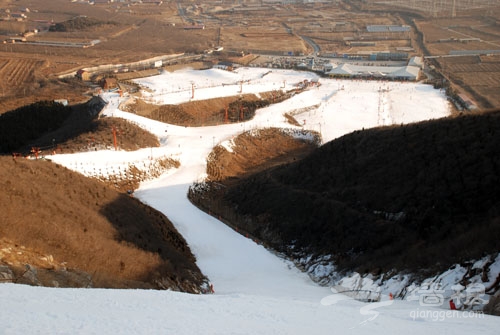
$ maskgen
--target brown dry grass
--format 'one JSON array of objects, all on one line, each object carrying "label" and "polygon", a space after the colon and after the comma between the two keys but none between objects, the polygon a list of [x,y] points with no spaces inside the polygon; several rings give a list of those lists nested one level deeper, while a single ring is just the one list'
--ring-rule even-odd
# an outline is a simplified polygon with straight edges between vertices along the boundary
[{"label": "brown dry grass", "polygon": [[[140,287],[161,288],[165,285],[177,289],[194,292],[203,278],[186,243],[165,216],[131,197],[119,193],[97,181],[86,178],[57,165],[41,160],[33,161],[0,157],[0,186],[3,190],[0,194],[0,208],[3,217],[0,232],[2,237],[44,255],[52,255],[55,263],[65,263],[67,267],[81,270],[90,273],[95,287]],[[28,262],[24,259],[19,261]]]},{"label": "brown dry grass", "polygon": [[202,100],[197,100],[175,105],[163,105],[159,106],[142,101],[144,100],[137,99],[134,104],[127,105],[127,110],[136,114],[166,123],[187,126],[203,126],[223,124],[225,121],[225,108],[234,103],[245,101],[250,103],[259,101],[270,97],[273,93],[262,93],[260,98],[253,94],[243,94],[236,96],[225,97]]},{"label": "brown dry grass", "polygon": [[155,147],[159,147],[159,142],[157,137],[136,125],[129,122],[123,119],[110,117],[105,117],[95,120],[93,120],[86,130],[76,136],[72,137],[66,141],[58,144],[58,152],[69,153],[107,149],[113,149],[114,145],[113,129],[116,129],[117,148],[121,150],[132,151],[142,148]]},{"label": "brown dry grass", "polygon": [[259,27],[251,27],[245,28],[233,27],[230,29],[224,29],[221,35],[221,37],[227,49],[238,50],[262,50],[275,51],[279,50],[288,51],[292,51],[298,53],[306,53],[309,47],[296,35],[288,33],[284,27],[275,27],[261,26]]},{"label": "brown dry grass", "polygon": [[[139,182],[172,167],[178,166],[178,162],[165,158],[158,158],[154,165],[154,170],[143,173],[131,166],[130,171],[124,171],[125,177],[115,176],[102,183],[43,160],[33,161],[22,158],[15,159],[0,155],[0,186],[3,191],[0,195],[0,207],[3,217],[0,227],[0,236],[8,240],[0,243],[3,249],[10,250],[0,255],[0,264],[8,264],[19,283],[34,283],[25,278],[25,263],[38,268],[39,279],[35,284],[86,287],[90,284],[95,287],[118,287],[167,288],[197,293],[204,279],[194,262],[194,258],[184,240],[164,215],[132,198],[109,187],[123,191],[135,189]],[[72,107],[72,112],[60,128],[51,131],[31,142],[52,151],[58,145],[57,152],[75,152],[113,146],[112,128],[118,129],[118,144],[120,149],[131,150],[159,145],[157,137],[124,120],[108,118],[94,120],[87,112],[87,104]],[[23,120],[33,120],[27,114]],[[29,114],[31,110],[27,107],[24,112]]]},{"label": "brown dry grass", "polygon": [[247,175],[275,166],[280,165],[298,160],[310,153],[317,147],[314,143],[307,141],[299,140],[289,135],[278,129],[272,128],[268,128],[253,132],[246,132],[238,136],[233,139],[233,152],[229,152],[223,146],[216,146],[207,158],[207,170],[208,180],[212,181],[223,182],[229,179],[242,178]]},{"label": "brown dry grass", "polygon": [[90,99],[87,103],[66,107],[47,101],[29,105],[4,114],[2,120],[2,130],[1,137],[3,153],[19,152],[24,154],[30,151],[32,147],[38,147],[44,152],[72,153],[91,150],[112,149],[115,143],[113,132],[115,132],[117,149],[130,151],[142,148],[159,146],[158,138],[136,125],[122,119],[110,117],[99,118],[88,112],[97,113],[104,105],[104,101],[100,99]]}]

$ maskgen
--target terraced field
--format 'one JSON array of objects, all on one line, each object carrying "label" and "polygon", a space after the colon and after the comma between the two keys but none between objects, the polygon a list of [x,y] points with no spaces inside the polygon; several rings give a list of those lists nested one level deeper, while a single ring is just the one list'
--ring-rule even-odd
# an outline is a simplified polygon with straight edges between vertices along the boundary
[{"label": "terraced field", "polygon": [[480,103],[487,106],[496,106],[500,100],[500,56],[472,56],[470,57],[455,57],[443,58],[439,60],[446,73],[451,79],[465,87],[470,94]]},{"label": "terraced field", "polygon": [[38,68],[39,68],[43,65],[43,61],[35,59],[25,58],[4,58],[0,60],[0,88],[2,92],[2,96],[9,95],[20,96],[28,94],[27,87],[35,89],[35,74]]}]

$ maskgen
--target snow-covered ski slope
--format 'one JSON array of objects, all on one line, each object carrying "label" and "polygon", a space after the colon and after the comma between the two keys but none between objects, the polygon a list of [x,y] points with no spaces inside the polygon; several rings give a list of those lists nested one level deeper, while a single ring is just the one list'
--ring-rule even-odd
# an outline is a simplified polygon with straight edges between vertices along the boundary
[{"label": "snow-covered ski slope", "polygon": [[[328,288],[318,286],[289,262],[283,260],[194,207],[187,199],[186,194],[190,183],[204,179],[206,158],[214,144],[225,143],[242,131],[272,126],[291,128],[282,114],[289,112],[304,124],[303,128],[320,131],[325,142],[358,129],[390,124],[400,124],[449,115],[449,107],[444,94],[423,84],[410,83],[333,80],[320,78],[321,86],[312,88],[285,101],[259,110],[253,120],[244,123],[195,128],[178,127],[142,118],[119,110],[118,105],[126,99],[110,93],[103,96],[109,103],[103,113],[129,119],[157,135],[162,143],[161,148],[145,149],[134,152],[108,151],[52,156],[54,161],[86,174],[96,169],[104,170],[132,162],[145,162],[152,157],[168,156],[180,160],[181,166],[157,179],[143,183],[136,193],[137,198],[165,213],[188,242],[197,259],[197,264],[214,285],[215,295],[193,295],[164,291],[38,288],[6,284],[0,285],[0,297],[5,305],[0,315],[1,333],[198,334],[317,334],[343,333],[368,334],[477,333],[496,334],[500,324],[500,318],[465,314],[445,315],[446,311],[407,301],[388,301],[386,296],[379,305],[341,299]],[[248,93],[254,93],[291,88],[301,80],[318,78],[314,73],[242,68],[234,72],[219,70],[194,71],[189,69],[138,80],[141,85],[149,88],[144,94],[152,102],[174,104],[192,100],[192,84],[195,88],[194,100]]]}]

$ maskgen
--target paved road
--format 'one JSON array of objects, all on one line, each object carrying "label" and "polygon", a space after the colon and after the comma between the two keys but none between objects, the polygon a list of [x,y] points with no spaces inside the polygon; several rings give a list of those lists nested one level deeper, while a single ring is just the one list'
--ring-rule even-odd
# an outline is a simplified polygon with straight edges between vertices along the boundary
[{"label": "paved road", "polygon": [[300,39],[301,38],[308,44],[312,47],[314,51],[314,55],[317,55],[321,50],[320,46],[317,44],[310,38],[309,37],[300,35]]}]

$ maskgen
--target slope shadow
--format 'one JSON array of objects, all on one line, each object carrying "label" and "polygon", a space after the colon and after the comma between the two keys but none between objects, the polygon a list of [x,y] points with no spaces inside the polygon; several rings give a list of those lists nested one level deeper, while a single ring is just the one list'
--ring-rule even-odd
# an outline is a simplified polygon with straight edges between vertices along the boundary
[{"label": "slope shadow", "polygon": [[0,150],[4,153],[10,153],[16,151],[22,153],[29,153],[33,147],[38,147],[41,149],[54,149],[56,145],[70,138],[76,137],[89,129],[101,110],[107,103],[99,97],[94,97],[85,103],[72,106],[64,106],[61,104],[49,101],[41,101],[0,115],[1,127],[0,139],[2,144]]},{"label": "slope shadow", "polygon": [[500,110],[406,125],[356,131],[324,145],[304,159],[288,166],[270,169],[251,176],[225,188],[201,185],[195,200],[238,227],[293,257],[300,257],[304,254],[336,255],[339,267],[362,272],[396,268],[419,271],[423,268],[432,271],[445,269],[448,265],[484,256],[484,254],[498,251],[500,200],[500,149],[499,142]]},{"label": "slope shadow", "polygon": [[178,232],[173,225],[164,214],[132,197],[121,193],[114,201],[103,206],[99,211],[113,226],[116,230],[115,239],[121,244],[131,245],[138,249],[145,251],[160,258],[159,264],[149,272],[143,274],[142,280],[155,283],[159,288],[166,288],[173,286],[180,286],[182,290],[195,291],[194,287],[200,287],[206,279],[201,273],[195,262],[196,260],[185,240]]},{"label": "slope shadow", "polygon": [[33,146],[35,146],[47,149],[55,149],[58,144],[68,140],[68,139],[75,138],[84,133],[92,129],[93,122],[97,119],[100,112],[107,104],[101,97],[93,97],[85,103],[71,106],[71,113],[69,116],[59,128],[51,131],[50,130],[35,140],[26,145],[23,149],[23,151],[29,150]]}]

